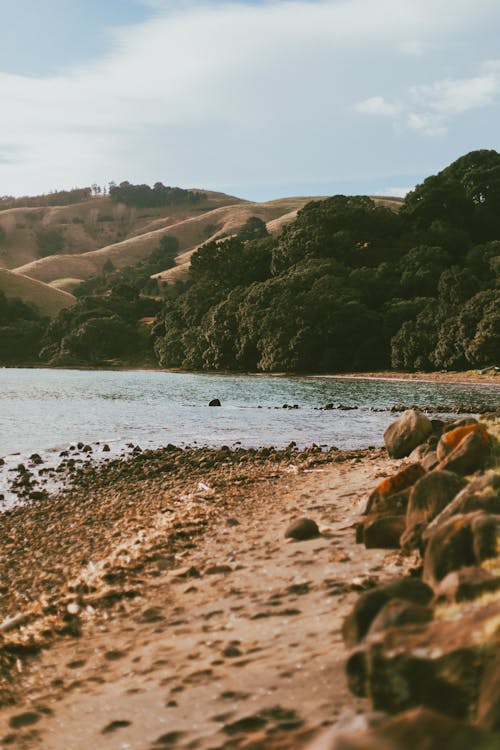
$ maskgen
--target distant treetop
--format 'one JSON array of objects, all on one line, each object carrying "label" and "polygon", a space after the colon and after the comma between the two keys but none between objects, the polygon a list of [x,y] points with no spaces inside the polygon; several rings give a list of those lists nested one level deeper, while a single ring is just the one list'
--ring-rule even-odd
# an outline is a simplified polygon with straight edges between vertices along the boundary
[{"label": "distant treetop", "polygon": [[118,185],[110,183],[109,192],[111,199],[115,202],[138,207],[159,207],[184,203],[194,204],[205,198],[206,194],[187,190],[177,187],[164,186],[161,182],[156,182],[152,188],[146,184],[135,185],[125,180]]}]

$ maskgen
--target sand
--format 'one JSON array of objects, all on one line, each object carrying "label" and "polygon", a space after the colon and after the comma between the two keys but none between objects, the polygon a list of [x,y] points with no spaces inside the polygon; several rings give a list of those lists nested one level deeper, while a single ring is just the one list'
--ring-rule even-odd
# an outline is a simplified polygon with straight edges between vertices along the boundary
[{"label": "sand", "polygon": [[[2,617],[28,612],[26,625],[4,633],[0,747],[52,750],[194,748],[301,748],[345,709],[362,705],[348,693],[343,669],[346,653],[340,634],[341,623],[362,590],[405,571],[396,553],[355,546],[353,526],[373,485],[397,465],[381,450],[346,452],[285,451],[273,452],[176,451],[172,449],[152,453],[80,477],[80,486],[66,495],[0,517],[2,592]],[[283,537],[291,519],[307,515],[318,523],[322,536],[299,543]]]}]

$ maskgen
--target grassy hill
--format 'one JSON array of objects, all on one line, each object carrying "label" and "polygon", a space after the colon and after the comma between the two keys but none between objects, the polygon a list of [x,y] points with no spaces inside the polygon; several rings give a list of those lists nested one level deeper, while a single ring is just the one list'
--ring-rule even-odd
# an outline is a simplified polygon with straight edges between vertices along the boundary
[{"label": "grassy hill", "polygon": [[38,236],[54,232],[60,237],[61,250],[64,254],[77,255],[91,251],[168,226],[193,216],[198,216],[221,206],[240,203],[240,199],[220,193],[206,192],[204,198],[193,205],[182,204],[158,208],[137,208],[114,202],[107,196],[99,196],[74,204],[62,206],[19,207],[0,210],[0,266],[12,270],[28,264],[40,258]]},{"label": "grassy hill", "polygon": [[[49,284],[56,290],[72,292],[80,282],[101,273],[106,264],[112,263],[116,269],[122,269],[145,259],[156,249],[162,237],[170,235],[178,238],[180,250],[176,260],[176,267],[157,276],[170,282],[186,276],[192,253],[203,243],[238,233],[250,216],[256,216],[265,221],[271,234],[278,234],[285,225],[295,219],[298,211],[314,198],[308,197],[295,197],[279,199],[263,203],[254,203],[221,193],[205,192],[202,200],[193,205],[183,204],[158,208],[138,208],[114,202],[107,196],[93,197],[81,202],[64,206],[17,207],[0,211],[0,266],[27,277]],[[390,198],[375,198],[379,202],[397,210],[401,200]]]},{"label": "grassy hill", "polygon": [[16,297],[29,304],[35,307],[43,314],[52,317],[58,314],[61,309],[68,307],[74,304],[75,298],[72,294],[59,290],[41,282],[13,272],[0,268],[0,289],[7,297],[12,298]]}]

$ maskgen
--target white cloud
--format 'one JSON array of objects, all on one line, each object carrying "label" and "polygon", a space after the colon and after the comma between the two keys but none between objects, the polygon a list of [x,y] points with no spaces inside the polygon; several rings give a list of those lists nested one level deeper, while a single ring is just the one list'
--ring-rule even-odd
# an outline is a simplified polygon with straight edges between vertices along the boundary
[{"label": "white cloud", "polygon": [[393,116],[399,113],[400,109],[400,105],[389,102],[381,96],[374,96],[360,102],[354,107],[357,111],[363,114],[386,116]]},{"label": "white cloud", "polygon": [[[472,33],[486,34],[500,24],[500,6],[494,0],[377,0],[271,0],[257,4],[240,1],[141,0],[155,10],[147,22],[115,30],[108,54],[93,62],[44,79],[0,74],[0,151],[17,154],[15,160],[0,164],[0,192],[25,192],[112,179],[157,180],[209,187],[374,178],[390,169],[390,174],[414,173],[422,161],[412,146],[417,133],[441,134],[464,113],[495,105],[499,74],[494,61],[496,38],[478,52],[490,61],[477,77],[468,77],[468,70],[477,70],[480,59],[465,59],[455,39],[469,38]],[[397,131],[387,128],[384,118],[391,118],[400,125]],[[373,130],[379,126],[377,148],[372,147]],[[439,56],[443,54],[453,71],[445,70]],[[395,133],[406,151],[396,149]]]},{"label": "white cloud", "polygon": [[410,87],[408,93],[397,103],[388,102],[381,96],[374,96],[356,104],[356,110],[362,114],[391,116],[400,115],[395,124],[397,129],[405,128],[431,136],[442,136],[446,134],[453,118],[479,108],[483,108],[493,104],[500,91],[500,66],[496,70],[496,62],[488,61],[486,66],[491,72],[485,75],[459,79],[445,79],[436,81],[431,84],[423,84]]},{"label": "white cloud", "polygon": [[490,105],[500,89],[500,70],[498,75],[493,73],[489,75],[456,80],[445,79],[429,85],[422,85],[414,87],[410,90],[410,95],[413,99],[434,111],[443,115],[454,115],[461,114],[475,108]]}]

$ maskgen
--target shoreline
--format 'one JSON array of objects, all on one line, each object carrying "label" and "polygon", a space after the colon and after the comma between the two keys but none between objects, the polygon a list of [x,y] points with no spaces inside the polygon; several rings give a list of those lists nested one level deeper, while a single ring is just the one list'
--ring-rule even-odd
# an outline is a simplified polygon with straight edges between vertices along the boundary
[{"label": "shoreline", "polygon": [[183,370],[176,368],[164,368],[157,366],[129,366],[123,365],[111,366],[75,366],[53,367],[41,364],[4,366],[0,369],[34,369],[58,371],[127,372],[161,372],[165,373],[207,376],[236,377],[248,377],[338,379],[397,381],[404,382],[408,381],[464,385],[477,384],[500,386],[500,372],[483,374],[478,370],[444,372],[418,372],[414,373],[393,371],[345,373],[325,373],[265,372],[251,372],[208,370]]},{"label": "shoreline", "polygon": [[[322,453],[318,450],[200,450],[196,453],[165,449],[117,463],[111,470],[86,472],[77,488],[50,500],[23,506],[0,516],[4,561],[0,644],[0,702],[2,718],[13,728],[19,716],[33,716],[33,727],[13,733],[25,749],[64,750],[72,737],[72,750],[109,748],[111,725],[120,740],[139,750],[167,733],[179,733],[178,747],[226,747],[241,720],[245,734],[253,729],[247,717],[264,711],[270,749],[280,737],[288,748],[300,747],[335,714],[363,703],[349,695],[344,670],[345,649],[340,639],[321,639],[321,634],[339,628],[365,581],[388,576],[396,563],[393,552],[356,550],[351,526],[359,514],[359,500],[381,474],[396,465],[381,449]],[[290,520],[306,513],[317,519],[322,535],[307,542],[291,543],[283,537]],[[320,700],[333,681],[336,686],[332,702]],[[192,704],[197,703],[197,721],[193,723]]]},{"label": "shoreline", "polygon": [[[345,625],[361,595],[399,579],[420,576],[421,559],[417,551],[403,554],[394,544],[367,544],[358,544],[358,530],[371,516],[363,515],[374,490],[414,463],[390,457],[385,448],[322,451],[318,446],[305,449],[181,448],[170,445],[98,466],[87,465],[77,472],[75,486],[58,495],[13,509],[0,516],[0,594],[0,714],[11,731],[0,742],[27,750],[68,750],[106,750],[114,746],[140,750],[147,746],[228,750],[239,747],[291,750],[304,749],[347,712],[369,712],[368,696],[352,689],[352,662],[345,640]],[[287,539],[290,524],[303,517],[318,524],[318,533]]]}]

